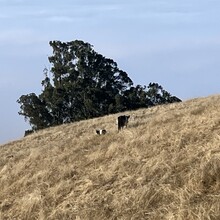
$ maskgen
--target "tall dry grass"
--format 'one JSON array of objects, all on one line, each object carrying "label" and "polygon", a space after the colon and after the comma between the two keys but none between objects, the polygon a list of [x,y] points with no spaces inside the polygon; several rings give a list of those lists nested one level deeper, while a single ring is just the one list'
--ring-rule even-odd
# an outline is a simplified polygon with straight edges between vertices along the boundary
[{"label": "tall dry grass", "polygon": [[[63,219],[89,220],[126,219],[138,220],[145,219],[167,219],[172,220],[205,219],[209,220],[220,219],[220,96],[212,96],[205,98],[194,99],[182,103],[159,106],[147,109],[142,109],[128,113],[136,116],[129,123],[128,128],[118,133],[115,119],[119,114],[64,125],[43,130],[17,141],[0,146],[0,219],[38,219],[42,220]],[[99,128],[104,128],[109,132],[105,135],[99,137],[94,131]]]}]

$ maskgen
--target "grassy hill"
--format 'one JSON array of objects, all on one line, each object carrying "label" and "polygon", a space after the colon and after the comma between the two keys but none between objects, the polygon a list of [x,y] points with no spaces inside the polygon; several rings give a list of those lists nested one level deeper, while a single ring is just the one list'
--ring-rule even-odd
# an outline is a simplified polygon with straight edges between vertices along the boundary
[{"label": "grassy hill", "polygon": [[[129,123],[128,128],[118,133],[115,121],[119,114],[64,125],[43,130],[16,141],[0,146],[0,219],[25,219],[30,220],[34,219],[47,220],[57,219],[96,220],[118,219],[122,220],[161,219],[177,220],[200,219],[220,219],[220,96],[211,96],[211,97],[195,99],[180,103],[161,106],[129,112],[134,117]],[[99,137],[94,131],[99,128],[104,128],[109,133]]]}]

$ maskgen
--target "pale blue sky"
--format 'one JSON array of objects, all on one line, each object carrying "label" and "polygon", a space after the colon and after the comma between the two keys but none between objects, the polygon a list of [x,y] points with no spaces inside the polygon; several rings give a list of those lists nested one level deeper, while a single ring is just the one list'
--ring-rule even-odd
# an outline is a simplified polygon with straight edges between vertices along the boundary
[{"label": "pale blue sky", "polygon": [[1,119],[0,130],[0,144],[21,138],[29,125],[25,122],[23,117],[18,115],[19,107],[16,101],[21,95],[33,92],[40,94],[44,67],[50,68],[47,58],[52,52],[48,44],[50,40],[72,41],[78,39],[92,44],[97,52],[116,61],[120,69],[126,71],[135,84],[147,85],[151,82],[159,82],[167,91],[183,100],[220,93],[220,0],[111,0],[17,0],[0,0],[0,58],[1,62],[0,75],[0,94],[1,102],[0,115]]}]

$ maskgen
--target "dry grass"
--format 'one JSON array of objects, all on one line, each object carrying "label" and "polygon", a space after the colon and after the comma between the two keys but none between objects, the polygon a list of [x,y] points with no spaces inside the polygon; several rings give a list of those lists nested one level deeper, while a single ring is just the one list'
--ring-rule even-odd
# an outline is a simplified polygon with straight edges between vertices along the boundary
[{"label": "dry grass", "polygon": [[[200,219],[214,220],[220,219],[220,95],[186,101],[182,103],[160,106],[134,111],[135,119],[129,122],[129,127],[118,134],[115,119],[118,114],[61,126],[43,130],[28,136],[20,140],[0,146],[0,219],[31,219],[50,220],[54,219],[99,220],[115,219],[125,220],[130,219],[134,220],[149,219],[155,220],[162,219],[177,220]],[[99,128],[105,128],[108,132],[105,136],[97,136],[94,130]]]}]

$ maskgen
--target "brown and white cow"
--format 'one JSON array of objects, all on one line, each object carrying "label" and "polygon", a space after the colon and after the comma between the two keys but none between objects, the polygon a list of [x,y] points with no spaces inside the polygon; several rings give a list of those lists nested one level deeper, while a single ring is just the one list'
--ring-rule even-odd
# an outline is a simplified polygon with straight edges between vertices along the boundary
[{"label": "brown and white cow", "polygon": [[96,130],[96,133],[99,135],[104,135],[108,132],[104,129],[99,129],[101,130]]}]

